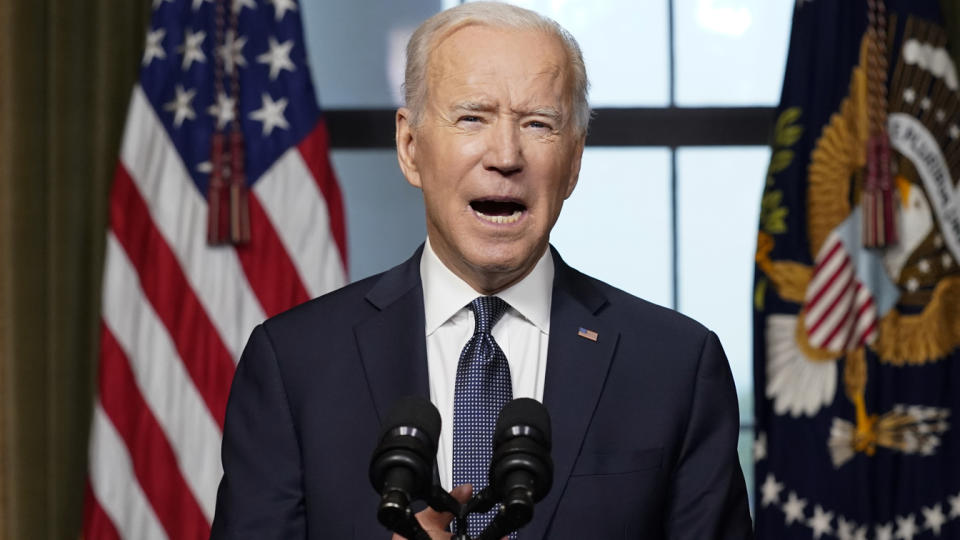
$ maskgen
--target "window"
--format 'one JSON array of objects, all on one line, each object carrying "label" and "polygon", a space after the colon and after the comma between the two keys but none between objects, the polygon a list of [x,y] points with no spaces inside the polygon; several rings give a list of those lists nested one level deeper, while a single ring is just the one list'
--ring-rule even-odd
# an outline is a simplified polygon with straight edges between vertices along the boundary
[{"label": "window", "polygon": [[675,71],[676,103],[681,106],[775,106],[779,101],[794,2],[762,0],[674,0],[675,38]]},{"label": "window", "polygon": [[581,175],[574,193],[566,203],[551,236],[551,241],[568,263],[582,271],[638,296],[664,306],[672,306],[673,294],[672,246],[670,237],[662,233],[671,229],[672,220],[670,178],[670,150],[665,148],[605,147],[592,147],[585,150],[581,167]]},{"label": "window", "polygon": [[752,423],[752,410],[744,409],[743,404],[749,404],[752,391],[752,302],[754,258],[757,230],[758,212],[770,151],[765,147],[685,147],[677,150],[677,163],[678,309],[715,331],[720,338],[733,372],[741,404],[741,422]]}]

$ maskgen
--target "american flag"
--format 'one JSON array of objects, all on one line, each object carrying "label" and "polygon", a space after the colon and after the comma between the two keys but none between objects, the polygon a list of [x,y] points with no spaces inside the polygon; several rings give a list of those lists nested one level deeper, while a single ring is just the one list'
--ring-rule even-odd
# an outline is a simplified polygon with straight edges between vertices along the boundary
[{"label": "american flag", "polygon": [[[156,0],[142,59],[140,81],[132,93],[122,147],[111,193],[102,307],[99,395],[93,412],[84,529],[84,538],[187,539],[208,538],[221,470],[219,453],[226,402],[235,364],[253,327],[271,315],[343,285],[345,278],[345,233],[342,199],[327,156],[327,135],[310,78],[297,0]],[[209,228],[221,222],[208,200],[220,207],[226,222],[249,227],[249,241],[214,245],[208,241]],[[238,178],[244,174],[248,201],[207,198],[219,178]],[[226,142],[227,160],[211,150],[217,137]],[[231,145],[242,135],[242,149]]]},{"label": "american flag", "polygon": [[581,327],[578,331],[578,336],[588,339],[592,341],[598,341],[598,333],[594,331]]},{"label": "american flag", "polygon": [[822,246],[816,258],[812,277],[806,291],[804,306],[804,321],[810,344],[824,350],[847,352],[874,341],[878,333],[877,311],[871,292],[856,275],[854,264],[839,234],[831,233]]}]

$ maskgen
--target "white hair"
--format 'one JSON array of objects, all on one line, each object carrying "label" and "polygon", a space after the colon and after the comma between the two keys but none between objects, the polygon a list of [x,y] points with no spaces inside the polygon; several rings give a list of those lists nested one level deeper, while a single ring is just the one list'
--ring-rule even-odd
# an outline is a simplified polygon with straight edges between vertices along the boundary
[{"label": "white hair", "polygon": [[568,61],[568,75],[574,126],[578,134],[585,135],[591,115],[587,97],[589,85],[581,50],[573,36],[556,22],[533,11],[500,2],[471,2],[442,11],[423,22],[412,35],[407,46],[404,88],[406,105],[411,111],[411,125],[419,125],[427,96],[427,72],[431,53],[442,39],[464,27],[473,25],[524,30],[535,30],[545,32],[556,37],[564,48]]}]

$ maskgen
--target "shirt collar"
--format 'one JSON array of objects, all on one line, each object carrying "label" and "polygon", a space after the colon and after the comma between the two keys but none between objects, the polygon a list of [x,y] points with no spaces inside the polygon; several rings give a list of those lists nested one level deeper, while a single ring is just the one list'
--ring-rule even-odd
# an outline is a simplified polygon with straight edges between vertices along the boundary
[{"label": "shirt collar", "polygon": [[[430,335],[472,301],[479,295],[474,289],[444,265],[432,248],[428,237],[420,262],[420,272],[424,295],[426,335]],[[548,248],[528,275],[521,280],[496,295],[508,303],[514,310],[544,333],[549,333],[549,325],[554,273],[554,263]]]}]

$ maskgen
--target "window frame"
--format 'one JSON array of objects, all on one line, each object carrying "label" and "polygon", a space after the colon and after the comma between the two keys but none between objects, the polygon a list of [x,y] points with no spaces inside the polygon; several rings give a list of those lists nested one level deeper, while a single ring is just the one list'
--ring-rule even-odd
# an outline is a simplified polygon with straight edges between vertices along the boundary
[{"label": "window frame", "polygon": [[[672,308],[679,309],[678,235],[677,152],[679,147],[769,146],[777,108],[773,106],[738,106],[682,107],[676,105],[676,26],[674,0],[665,0],[668,5],[667,15],[669,104],[664,107],[602,107],[594,109],[586,141],[587,147],[659,147],[669,149],[671,167],[670,180],[671,198]],[[390,149],[395,147],[395,107],[327,109],[323,112],[329,130],[331,149]],[[754,426],[753,414],[741,414],[740,437],[752,442]],[[748,484],[748,490],[752,498],[753,486]],[[744,471],[749,479],[753,471]]]}]

